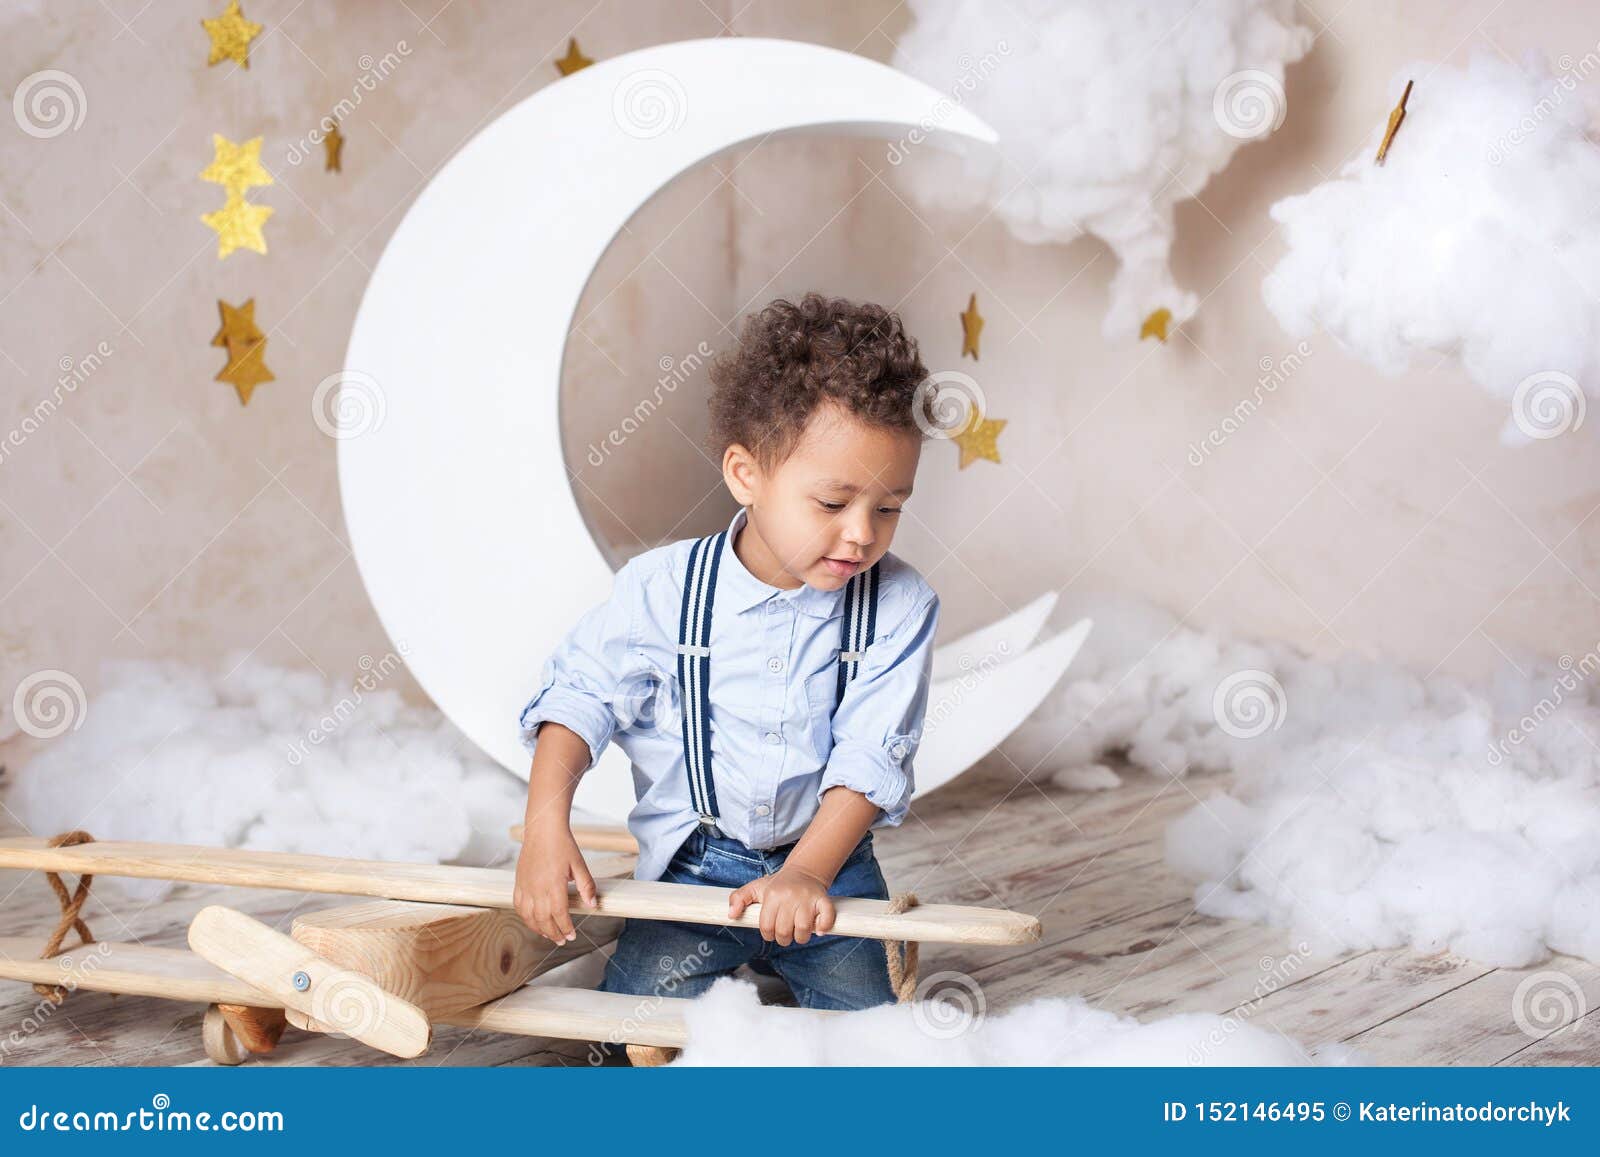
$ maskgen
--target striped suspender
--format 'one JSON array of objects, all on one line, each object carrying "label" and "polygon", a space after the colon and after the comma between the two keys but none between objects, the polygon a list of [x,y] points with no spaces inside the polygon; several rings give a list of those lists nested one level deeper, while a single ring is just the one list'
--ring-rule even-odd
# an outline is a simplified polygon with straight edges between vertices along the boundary
[{"label": "striped suspender", "polygon": [[844,601],[844,613],[835,707],[842,701],[847,683],[857,675],[860,661],[864,656],[866,647],[873,641],[879,582],[879,566],[876,564],[865,572],[859,572],[849,580]]},{"label": "striped suspender", "polygon": [[722,545],[725,531],[698,540],[692,549],[687,568],[680,621],[678,652],[678,672],[682,697],[682,737],[692,801],[702,823],[713,827],[718,814],[712,773],[709,716],[709,644],[712,612]]},{"label": "striped suspender", "polygon": [[[692,802],[702,824],[715,828],[718,813],[712,769],[709,692],[711,624],[718,569],[726,531],[697,540],[691,550],[685,577],[678,643],[678,673],[682,697],[682,740]],[[856,676],[867,646],[873,641],[879,585],[879,566],[853,576],[846,587],[835,708],[842,699],[847,683]]]}]

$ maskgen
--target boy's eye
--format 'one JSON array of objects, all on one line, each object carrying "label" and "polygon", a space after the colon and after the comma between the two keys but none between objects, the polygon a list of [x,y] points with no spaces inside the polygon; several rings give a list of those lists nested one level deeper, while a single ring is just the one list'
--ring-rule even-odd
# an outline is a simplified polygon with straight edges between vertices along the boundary
[{"label": "boy's eye", "polygon": [[[824,509],[830,512],[837,512],[845,508],[845,503],[833,502],[818,499],[818,502]],[[890,515],[897,515],[902,512],[902,508],[879,508],[879,513]]]}]

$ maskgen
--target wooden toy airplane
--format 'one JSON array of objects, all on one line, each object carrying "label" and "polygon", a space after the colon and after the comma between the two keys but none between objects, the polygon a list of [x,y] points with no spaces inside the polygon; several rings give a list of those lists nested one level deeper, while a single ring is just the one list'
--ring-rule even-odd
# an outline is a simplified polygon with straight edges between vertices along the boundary
[{"label": "wooden toy airplane", "polygon": [[[665,1064],[685,1042],[684,998],[653,998],[528,983],[532,978],[616,937],[624,917],[759,928],[759,904],[730,919],[727,888],[632,880],[634,856],[616,856],[590,864],[599,903],[589,909],[573,891],[569,910],[580,940],[552,947],[530,930],[512,908],[512,870],[375,861],[215,847],[123,841],[85,842],[64,846],[40,837],[0,838],[0,867],[79,874],[79,901],[69,908],[65,887],[54,881],[63,903],[63,928],[75,924],[88,877],[107,875],[369,897],[365,902],[303,915],[286,935],[237,910],[213,905],[196,914],[187,932],[191,951],[102,941],[51,952],[51,941],[0,936],[0,978],[57,986],[206,1003],[202,1041],[211,1060],[228,1065],[274,1049],[287,1024],[310,1031],[339,1032],[396,1056],[411,1058],[427,1052],[434,1024],[625,1045],[635,1065]],[[977,907],[837,898],[833,934],[908,942],[907,960],[919,942],[1006,946],[1036,942],[1043,932],[1037,919],[1022,913]],[[627,848],[626,838],[585,833],[584,842]]]}]

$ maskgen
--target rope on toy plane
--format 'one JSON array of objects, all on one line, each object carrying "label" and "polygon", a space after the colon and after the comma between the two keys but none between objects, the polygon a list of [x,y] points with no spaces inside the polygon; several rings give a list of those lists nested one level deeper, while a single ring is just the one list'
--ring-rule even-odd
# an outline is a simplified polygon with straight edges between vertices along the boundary
[{"label": "rope on toy plane", "polygon": [[[57,926],[48,939],[40,959],[49,959],[65,951],[62,943],[69,931],[76,929],[81,938],[77,947],[94,943],[93,935],[80,914],[88,896],[93,878],[93,874],[81,874],[74,892],[69,893],[57,872],[46,871],[45,875],[60,904],[61,916]],[[73,830],[51,837],[48,842],[49,847],[70,847],[95,841],[94,837],[84,830]],[[60,984],[33,983],[34,990],[56,1007],[61,1005],[71,989]]]},{"label": "rope on toy plane", "polygon": [[[914,999],[918,981],[918,941],[884,940],[890,984],[897,997],[897,1003],[908,1003]],[[888,913],[894,915],[903,913],[920,903],[914,892],[904,892],[889,899]]]}]

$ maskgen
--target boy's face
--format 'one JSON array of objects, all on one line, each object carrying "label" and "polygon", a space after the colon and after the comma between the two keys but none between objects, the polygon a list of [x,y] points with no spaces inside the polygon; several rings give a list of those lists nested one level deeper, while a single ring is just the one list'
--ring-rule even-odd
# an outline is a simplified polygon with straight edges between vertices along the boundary
[{"label": "boy's face", "polygon": [[765,582],[791,589],[803,583],[830,591],[844,586],[853,575],[873,565],[889,550],[905,501],[910,497],[920,456],[922,438],[918,431],[900,432],[865,424],[831,401],[814,411],[792,454],[768,475],[742,445],[730,447],[724,462],[725,477],[736,499],[749,508],[748,520],[756,541],[737,544],[741,558]]}]

